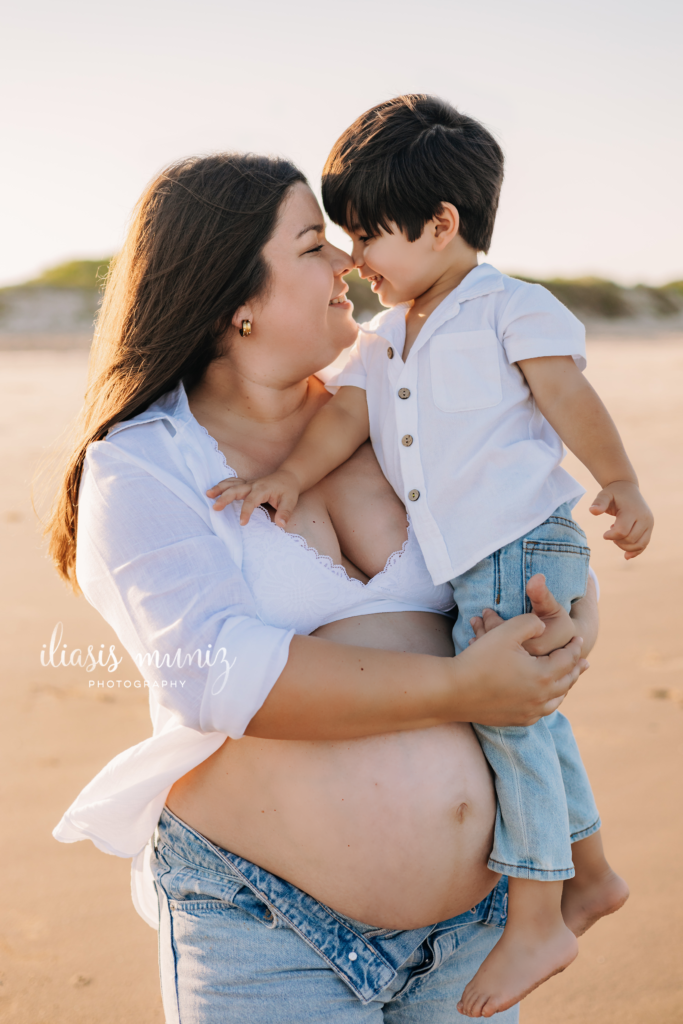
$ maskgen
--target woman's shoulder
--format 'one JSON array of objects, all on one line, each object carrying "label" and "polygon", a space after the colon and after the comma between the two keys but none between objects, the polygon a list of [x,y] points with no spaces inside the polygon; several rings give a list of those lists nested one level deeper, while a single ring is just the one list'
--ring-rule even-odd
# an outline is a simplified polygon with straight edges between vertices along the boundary
[{"label": "woman's shoulder", "polygon": [[209,439],[202,437],[202,431],[190,411],[185,391],[182,384],[167,392],[134,417],[114,423],[103,440],[91,443],[86,454],[86,464],[93,466],[103,463],[113,463],[145,465],[153,472],[160,467],[178,469],[184,476],[188,469],[187,460],[181,457],[182,449],[196,449],[199,453]]},{"label": "woman's shoulder", "polygon": [[84,477],[98,484],[106,482],[108,489],[113,485],[136,481],[142,487],[153,478],[193,507],[199,503],[203,509],[206,503],[204,492],[210,484],[204,482],[209,477],[212,483],[226,474],[217,464],[220,456],[207,433],[192,416],[182,384],[163,396],[138,415],[113,425],[104,439],[90,444],[85,456]]}]

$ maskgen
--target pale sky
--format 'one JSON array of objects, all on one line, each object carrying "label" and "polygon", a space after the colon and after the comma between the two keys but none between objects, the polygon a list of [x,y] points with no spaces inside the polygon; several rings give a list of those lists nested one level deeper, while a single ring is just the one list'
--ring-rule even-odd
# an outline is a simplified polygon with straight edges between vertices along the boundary
[{"label": "pale sky", "polygon": [[162,0],[121,0],[108,4],[82,0],[14,0],[0,19],[0,88],[3,99],[0,181],[0,285],[19,281],[62,259],[106,255],[120,246],[128,214],[146,182],[165,164],[184,155],[230,149],[283,154],[302,166],[316,189],[324,159],[339,133],[368,106],[402,92],[432,92],[489,126],[506,150],[507,171],[490,260],[501,269],[545,276],[603,275],[626,283],[659,283],[683,278],[683,216],[682,212],[683,4],[678,0],[421,0],[348,0],[336,6],[323,0]]}]

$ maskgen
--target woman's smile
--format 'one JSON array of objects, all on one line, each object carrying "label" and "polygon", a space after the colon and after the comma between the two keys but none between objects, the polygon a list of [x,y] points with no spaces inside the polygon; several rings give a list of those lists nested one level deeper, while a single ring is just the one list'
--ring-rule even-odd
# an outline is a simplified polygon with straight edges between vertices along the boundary
[{"label": "woman's smile", "polygon": [[343,291],[340,292],[330,300],[329,305],[346,310],[353,310],[353,303],[346,298],[349,286],[344,282]]}]

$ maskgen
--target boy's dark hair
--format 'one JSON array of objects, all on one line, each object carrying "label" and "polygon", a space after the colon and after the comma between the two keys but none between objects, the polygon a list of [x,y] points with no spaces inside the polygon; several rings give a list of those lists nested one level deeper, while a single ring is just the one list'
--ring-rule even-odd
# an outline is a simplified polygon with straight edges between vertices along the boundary
[{"label": "boy's dark hair", "polygon": [[356,223],[369,233],[382,229],[389,232],[392,221],[413,241],[421,236],[425,224],[438,213],[444,201],[452,203],[460,213],[460,235],[474,250],[486,252],[490,246],[503,176],[503,152],[493,136],[479,123],[438,98],[422,94],[400,96],[375,106],[360,116],[335,143],[325,165],[322,180],[322,198],[327,213],[334,222],[349,229]]}]

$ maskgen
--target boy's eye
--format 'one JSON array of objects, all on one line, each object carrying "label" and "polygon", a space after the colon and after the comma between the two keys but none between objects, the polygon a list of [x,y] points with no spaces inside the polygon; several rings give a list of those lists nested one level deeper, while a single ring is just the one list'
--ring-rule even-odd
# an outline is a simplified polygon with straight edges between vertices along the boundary
[{"label": "boy's eye", "polygon": [[368,235],[364,236],[359,236],[359,241],[364,245],[365,245],[371,240],[373,236],[371,235]]}]

